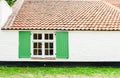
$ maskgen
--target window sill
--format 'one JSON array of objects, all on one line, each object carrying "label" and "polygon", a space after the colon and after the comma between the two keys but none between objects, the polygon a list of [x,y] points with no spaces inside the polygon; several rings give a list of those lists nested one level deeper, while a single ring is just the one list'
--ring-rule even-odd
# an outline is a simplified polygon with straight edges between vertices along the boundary
[{"label": "window sill", "polygon": [[31,57],[31,59],[38,60],[56,60],[56,58],[54,57],[44,57],[46,58],[38,57]]}]

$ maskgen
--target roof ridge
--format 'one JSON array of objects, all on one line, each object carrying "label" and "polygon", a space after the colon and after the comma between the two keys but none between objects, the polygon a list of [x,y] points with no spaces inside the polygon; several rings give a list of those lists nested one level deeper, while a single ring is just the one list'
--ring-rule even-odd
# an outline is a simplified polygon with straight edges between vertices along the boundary
[{"label": "roof ridge", "polygon": [[114,5],[109,2],[102,0],[101,0],[102,2],[116,10],[120,12],[120,8]]},{"label": "roof ridge", "polygon": [[27,1],[102,1],[100,0],[24,0]]},{"label": "roof ridge", "polygon": [[16,1],[12,8],[13,10],[13,14],[17,14],[18,13],[20,9],[23,4],[24,0],[16,0]]}]

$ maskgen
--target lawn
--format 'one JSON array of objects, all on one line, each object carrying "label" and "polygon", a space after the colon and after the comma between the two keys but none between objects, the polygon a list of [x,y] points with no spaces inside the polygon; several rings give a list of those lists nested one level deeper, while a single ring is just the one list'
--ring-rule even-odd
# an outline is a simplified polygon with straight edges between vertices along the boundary
[{"label": "lawn", "polygon": [[99,67],[101,68],[97,67],[71,67],[73,68],[67,67],[2,67],[4,66],[0,67],[0,78],[120,78],[120,68],[104,67]]}]

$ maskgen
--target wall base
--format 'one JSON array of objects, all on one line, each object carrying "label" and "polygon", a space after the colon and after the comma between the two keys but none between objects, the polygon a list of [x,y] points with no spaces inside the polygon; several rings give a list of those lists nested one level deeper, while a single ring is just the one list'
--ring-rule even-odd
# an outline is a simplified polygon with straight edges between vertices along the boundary
[{"label": "wall base", "polygon": [[10,61],[0,61],[0,66],[4,66],[13,67],[11,66],[20,67],[120,67],[120,62],[96,62],[98,61],[94,62],[35,62],[21,61],[20,62],[14,61],[8,62]]}]

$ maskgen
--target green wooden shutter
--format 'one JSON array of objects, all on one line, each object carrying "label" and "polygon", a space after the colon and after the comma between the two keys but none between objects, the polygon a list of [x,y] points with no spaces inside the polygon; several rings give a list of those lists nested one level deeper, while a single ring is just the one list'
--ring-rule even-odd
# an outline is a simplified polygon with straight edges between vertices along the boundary
[{"label": "green wooden shutter", "polygon": [[31,44],[30,41],[31,43],[31,38],[30,37],[31,33],[28,31],[20,31],[19,34],[19,58],[30,58],[30,48]]},{"label": "green wooden shutter", "polygon": [[69,48],[68,43],[68,32],[56,32],[56,57],[59,58],[69,58],[69,49],[68,46]]}]

